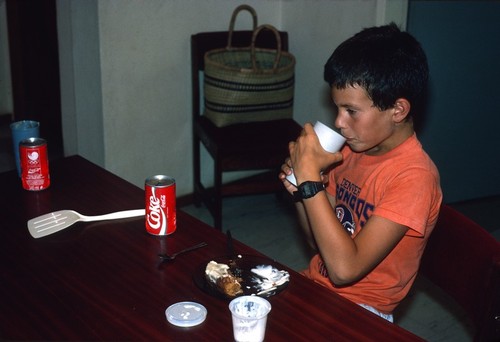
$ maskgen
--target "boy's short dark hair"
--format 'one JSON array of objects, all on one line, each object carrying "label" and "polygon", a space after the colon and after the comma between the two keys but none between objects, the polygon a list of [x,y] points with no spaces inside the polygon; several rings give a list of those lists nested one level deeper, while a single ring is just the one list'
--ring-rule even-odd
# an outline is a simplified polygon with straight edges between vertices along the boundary
[{"label": "boy's short dark hair", "polygon": [[385,26],[369,28],[363,30],[337,47],[325,65],[324,72],[324,79],[333,87],[341,89],[351,86],[358,85],[364,88],[376,107],[382,110],[392,108],[398,98],[406,98],[412,105],[417,104],[427,85],[429,71],[426,56],[418,41],[410,34],[402,31],[393,23]]}]

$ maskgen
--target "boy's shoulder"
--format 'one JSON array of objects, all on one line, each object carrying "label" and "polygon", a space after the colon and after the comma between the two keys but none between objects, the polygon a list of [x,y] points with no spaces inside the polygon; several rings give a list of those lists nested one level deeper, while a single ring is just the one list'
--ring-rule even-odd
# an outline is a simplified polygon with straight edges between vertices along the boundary
[{"label": "boy's shoulder", "polygon": [[382,155],[374,156],[369,155],[352,151],[347,145],[342,152],[343,155],[346,160],[351,159],[356,160],[366,166],[373,165],[386,165],[392,168],[396,166],[403,167],[422,167],[428,169],[430,168],[435,169],[435,165],[430,157],[423,148],[423,147],[416,134],[414,132],[413,134],[396,147]]}]

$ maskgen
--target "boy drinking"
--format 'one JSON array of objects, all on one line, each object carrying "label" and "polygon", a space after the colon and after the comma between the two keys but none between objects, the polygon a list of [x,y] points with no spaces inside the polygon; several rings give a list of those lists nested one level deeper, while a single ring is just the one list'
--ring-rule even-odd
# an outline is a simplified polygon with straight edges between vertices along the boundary
[{"label": "boy drinking", "polygon": [[[414,130],[412,111],[423,95],[428,78],[428,69],[426,57],[419,43],[410,34],[401,31],[395,24],[365,29],[340,45],[325,64],[324,77],[331,87],[331,97],[337,110],[335,125],[346,139],[346,144],[340,152],[332,154],[323,150],[311,125],[306,124],[300,137],[289,144],[290,156],[286,161],[279,176],[288,192],[294,195],[300,223],[309,242],[317,251],[304,275],[392,322],[392,311],[407,294],[415,279],[424,248],[437,219],[442,198],[438,171],[418,140]],[[286,180],[292,168],[297,180],[298,188]]]}]

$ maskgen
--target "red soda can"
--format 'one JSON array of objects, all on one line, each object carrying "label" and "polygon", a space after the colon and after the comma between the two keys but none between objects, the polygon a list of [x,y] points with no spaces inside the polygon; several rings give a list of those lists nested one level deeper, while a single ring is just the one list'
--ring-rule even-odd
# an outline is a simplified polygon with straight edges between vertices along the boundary
[{"label": "red soda can", "polygon": [[39,138],[28,138],[20,142],[19,149],[22,185],[24,189],[32,191],[37,191],[45,189],[49,187],[50,183],[49,164],[48,159],[47,144],[46,140]]},{"label": "red soda can", "polygon": [[160,175],[156,175],[147,178],[145,182],[145,200],[146,216],[145,223],[146,231],[153,235],[162,236],[172,234],[176,229],[176,189],[175,180],[171,177]]}]

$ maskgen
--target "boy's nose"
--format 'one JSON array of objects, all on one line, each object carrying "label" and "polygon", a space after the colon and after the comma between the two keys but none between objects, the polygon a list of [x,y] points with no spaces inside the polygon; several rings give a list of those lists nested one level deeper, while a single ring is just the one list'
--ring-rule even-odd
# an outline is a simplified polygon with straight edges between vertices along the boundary
[{"label": "boy's nose", "polygon": [[345,128],[344,126],[345,122],[340,112],[338,112],[334,123],[336,128],[340,129]]}]

